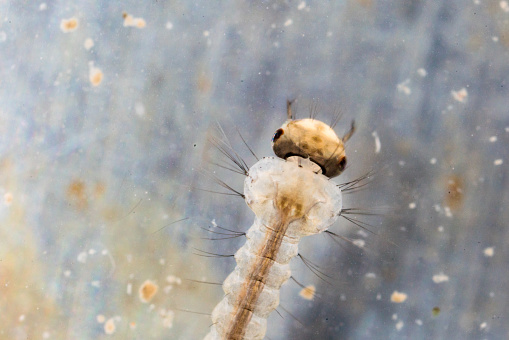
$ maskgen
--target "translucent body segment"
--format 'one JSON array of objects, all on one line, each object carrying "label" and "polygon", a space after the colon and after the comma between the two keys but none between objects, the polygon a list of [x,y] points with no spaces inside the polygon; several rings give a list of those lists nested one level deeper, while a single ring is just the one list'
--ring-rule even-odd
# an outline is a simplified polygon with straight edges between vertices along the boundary
[{"label": "translucent body segment", "polygon": [[302,236],[315,234],[325,231],[338,217],[342,207],[341,190],[328,178],[314,172],[315,168],[307,167],[297,162],[291,162],[272,157],[262,159],[249,169],[249,175],[245,181],[244,190],[246,202],[256,215],[254,223],[246,234],[247,240],[235,255],[237,265],[235,269],[227,278],[223,284],[225,296],[212,313],[213,326],[205,339],[211,340],[228,339],[263,339],[266,331],[266,318],[279,305],[279,289],[290,277],[289,261],[298,254],[298,242]]}]

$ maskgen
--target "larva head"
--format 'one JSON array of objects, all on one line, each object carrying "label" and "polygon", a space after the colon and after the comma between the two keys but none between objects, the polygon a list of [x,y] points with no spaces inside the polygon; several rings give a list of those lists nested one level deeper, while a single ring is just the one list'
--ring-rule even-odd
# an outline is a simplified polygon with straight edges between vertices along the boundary
[{"label": "larva head", "polygon": [[343,140],[339,138],[333,129],[328,125],[320,121],[313,119],[302,119],[298,120],[289,120],[278,129],[274,135],[272,141],[272,146],[275,153],[278,157],[286,159],[291,156],[299,156],[303,158],[308,158],[320,166],[324,175],[330,178],[337,176],[343,171],[346,165],[346,159]]}]

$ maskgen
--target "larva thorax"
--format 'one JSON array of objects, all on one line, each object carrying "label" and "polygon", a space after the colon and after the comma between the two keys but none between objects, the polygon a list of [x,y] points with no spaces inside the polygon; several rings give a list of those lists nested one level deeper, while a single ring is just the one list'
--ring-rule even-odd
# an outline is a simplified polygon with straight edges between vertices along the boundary
[{"label": "larva thorax", "polygon": [[338,217],[342,208],[342,199],[341,190],[329,178],[338,174],[344,169],[345,157],[343,143],[330,127],[319,121],[312,119],[286,122],[276,133],[273,139],[273,149],[280,158],[268,157],[262,159],[250,168],[244,183],[244,194],[246,202],[256,215],[254,223],[246,234],[247,241],[235,254],[237,266],[223,284],[225,296],[212,313],[213,326],[205,339],[261,339],[265,336],[267,317],[279,305],[279,292],[281,285],[290,278],[289,261],[298,254],[298,243],[301,237],[320,233],[326,230]]}]

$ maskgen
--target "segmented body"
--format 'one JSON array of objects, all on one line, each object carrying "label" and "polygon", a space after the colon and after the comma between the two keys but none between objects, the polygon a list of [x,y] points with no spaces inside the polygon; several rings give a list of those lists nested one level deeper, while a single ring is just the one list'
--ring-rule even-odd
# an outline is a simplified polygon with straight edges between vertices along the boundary
[{"label": "segmented body", "polygon": [[[279,305],[279,292],[281,285],[290,278],[289,261],[298,254],[298,243],[302,237],[323,232],[338,218],[342,207],[342,199],[341,190],[328,178],[338,175],[343,169],[346,162],[343,143],[328,125],[312,119],[286,122],[276,133],[273,139],[273,147],[276,154],[284,159],[270,157],[262,159],[250,168],[244,183],[244,193],[246,202],[256,215],[254,223],[246,234],[247,241],[235,254],[237,266],[223,283],[224,298],[215,308],[212,314],[213,325],[205,340],[227,339],[232,340],[248,340],[263,339],[266,332],[267,317]],[[322,172],[329,172],[329,176],[322,175]]]}]

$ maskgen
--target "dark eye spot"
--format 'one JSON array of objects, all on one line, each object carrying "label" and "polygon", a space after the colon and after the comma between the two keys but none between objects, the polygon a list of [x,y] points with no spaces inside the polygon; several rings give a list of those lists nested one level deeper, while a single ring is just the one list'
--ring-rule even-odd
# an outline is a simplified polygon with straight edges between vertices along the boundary
[{"label": "dark eye spot", "polygon": [[280,137],[280,136],[284,134],[284,133],[283,129],[279,128],[275,133],[272,139],[272,143],[275,143]]},{"label": "dark eye spot", "polygon": [[344,157],[339,161],[338,166],[338,168],[342,171],[343,171],[347,163],[346,157]]}]

